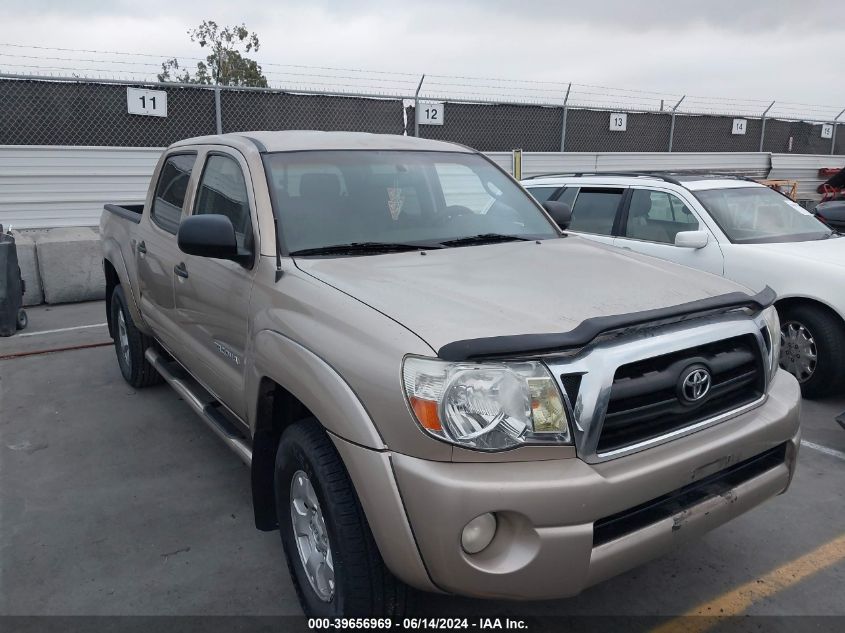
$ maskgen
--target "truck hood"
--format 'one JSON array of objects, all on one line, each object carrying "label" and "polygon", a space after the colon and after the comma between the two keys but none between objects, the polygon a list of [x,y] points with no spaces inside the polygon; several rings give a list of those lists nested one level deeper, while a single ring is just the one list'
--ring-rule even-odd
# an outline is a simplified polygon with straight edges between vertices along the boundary
[{"label": "truck hood", "polygon": [[810,262],[818,262],[845,267],[845,237],[834,237],[828,239],[799,242],[769,243],[761,244],[744,244],[736,245],[741,249],[751,250],[770,255],[774,259],[780,260],[778,266],[790,265],[782,261],[784,257],[796,258]]},{"label": "truck hood", "polygon": [[435,350],[457,340],[499,336],[568,332],[587,318],[618,315],[673,306],[746,289],[722,278],[654,258],[626,253],[573,236],[540,242],[517,242],[416,252],[335,258],[296,258],[296,265],[303,271],[378,310],[418,334]]}]

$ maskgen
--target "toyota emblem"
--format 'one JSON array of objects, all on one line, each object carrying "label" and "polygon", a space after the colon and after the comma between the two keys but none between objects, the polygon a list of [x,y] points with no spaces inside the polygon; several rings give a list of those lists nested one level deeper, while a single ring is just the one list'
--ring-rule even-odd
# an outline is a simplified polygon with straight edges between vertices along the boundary
[{"label": "toyota emblem", "polygon": [[702,366],[695,366],[688,369],[682,376],[680,381],[679,390],[683,400],[689,403],[695,403],[700,401],[706,397],[710,391],[712,384],[712,378],[708,369]]}]

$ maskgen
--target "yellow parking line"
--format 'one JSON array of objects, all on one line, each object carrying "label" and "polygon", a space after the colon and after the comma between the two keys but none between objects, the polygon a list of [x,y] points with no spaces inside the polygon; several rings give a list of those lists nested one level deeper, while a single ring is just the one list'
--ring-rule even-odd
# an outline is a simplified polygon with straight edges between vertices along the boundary
[{"label": "yellow parking line", "polygon": [[[651,633],[702,633],[717,625],[720,617],[740,615],[759,600],[773,595],[845,559],[845,533],[810,552],[777,568],[757,579],[753,580],[710,601],[700,604],[684,614],[653,629]],[[689,616],[712,616],[710,617],[693,618]]]}]

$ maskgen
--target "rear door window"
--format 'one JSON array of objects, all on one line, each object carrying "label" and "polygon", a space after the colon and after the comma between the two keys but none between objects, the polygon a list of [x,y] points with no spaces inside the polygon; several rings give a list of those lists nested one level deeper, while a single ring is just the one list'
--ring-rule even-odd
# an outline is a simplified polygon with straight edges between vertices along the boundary
[{"label": "rear door window", "polygon": [[173,234],[177,233],[181,219],[182,211],[189,184],[190,178],[196,159],[196,154],[181,154],[168,157],[160,174],[152,207],[151,218],[159,227]]},{"label": "rear door window", "polygon": [[624,193],[624,189],[604,188],[581,188],[574,205],[570,230],[593,234],[611,236]]}]

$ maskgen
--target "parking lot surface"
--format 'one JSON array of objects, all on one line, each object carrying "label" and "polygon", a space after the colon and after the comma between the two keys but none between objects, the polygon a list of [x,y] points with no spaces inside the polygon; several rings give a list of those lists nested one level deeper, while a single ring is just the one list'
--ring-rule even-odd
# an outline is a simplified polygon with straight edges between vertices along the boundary
[{"label": "parking lot surface", "polygon": [[[278,534],[257,531],[253,526],[249,470],[204,425],[167,385],[136,391],[122,380],[106,330],[102,302],[30,309],[30,328],[10,339],[0,339],[0,615],[280,615],[301,613],[285,566]],[[671,616],[694,612],[713,614],[736,611],[759,615],[845,615],[845,431],[833,421],[845,408],[845,396],[804,404],[802,449],[794,486],[786,493],[700,539],[677,548],[667,556],[590,589],[576,598],[538,603],[469,600],[448,596],[426,596],[426,611],[437,614],[518,615],[630,615]]]}]

